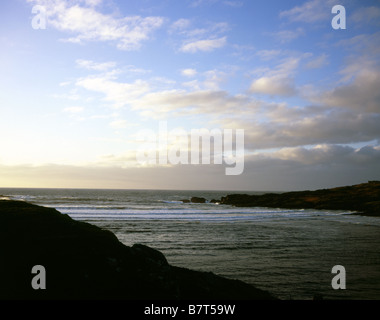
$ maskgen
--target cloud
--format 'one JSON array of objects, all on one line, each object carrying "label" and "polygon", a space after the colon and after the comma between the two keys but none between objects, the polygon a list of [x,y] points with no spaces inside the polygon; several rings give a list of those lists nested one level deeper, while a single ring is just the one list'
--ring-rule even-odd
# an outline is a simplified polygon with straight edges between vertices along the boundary
[{"label": "cloud", "polygon": [[269,157],[284,160],[289,160],[304,164],[312,165],[329,164],[335,164],[333,165],[349,163],[356,164],[362,164],[370,162],[375,163],[380,161],[380,148],[378,147],[368,145],[364,147],[356,149],[346,145],[329,145],[325,144],[323,145],[318,145],[311,148],[298,147],[296,148],[284,148],[269,155]]},{"label": "cloud", "polygon": [[261,50],[256,53],[257,57],[258,55],[262,60],[266,60],[265,61],[274,59],[274,58],[279,56],[282,52],[281,50]]},{"label": "cloud", "polygon": [[82,0],[86,5],[91,6],[96,6],[100,5],[103,1],[104,0]]},{"label": "cloud", "polygon": [[355,74],[350,76],[350,75],[345,74],[346,78],[354,77],[351,82],[336,87],[331,90],[321,93],[317,99],[322,102],[330,106],[348,108],[363,113],[369,112],[370,113],[376,113],[380,114],[380,68],[373,68],[371,69],[363,67],[359,70],[352,66],[348,69]]},{"label": "cloud", "polygon": [[113,68],[117,65],[116,64],[115,62],[111,62],[97,63],[90,60],[77,59],[76,62],[76,63],[79,67],[84,68],[90,70],[101,71],[105,71],[109,69]]},{"label": "cloud", "polygon": [[[172,24],[169,29],[169,33],[173,36],[178,36],[183,39],[181,41],[180,39],[179,52],[194,53],[200,51],[209,52],[222,47],[226,45],[227,41],[227,37],[223,34],[230,29],[228,22],[195,22],[188,19],[179,19]],[[196,28],[191,26],[196,24]],[[179,42],[177,38],[174,42]]]},{"label": "cloud", "polygon": [[182,18],[177,20],[173,23],[172,24],[169,29],[170,32],[180,32],[187,29],[191,24],[191,20]]},{"label": "cloud", "polygon": [[88,90],[98,92],[105,94],[105,100],[113,103],[113,107],[118,108],[125,106],[149,91],[149,85],[146,81],[140,80],[136,80],[131,83],[126,83],[118,82],[113,79],[111,79],[107,76],[90,76],[78,79],[76,83],[77,86],[82,87]]},{"label": "cloud", "polygon": [[134,162],[133,154],[103,156],[97,164],[82,166],[67,165],[21,166],[5,166],[0,164],[0,175],[4,184],[13,187],[97,188],[144,189],[167,189],[232,190],[283,191],[327,188],[361,183],[371,180],[380,179],[378,164],[380,160],[380,147],[370,145],[357,149],[345,146],[333,145],[323,145],[310,149],[302,148],[282,150],[272,153],[246,156],[244,174],[236,176],[226,176],[222,165],[180,165],[168,167],[121,167],[120,164]]},{"label": "cloud", "polygon": [[209,52],[222,47],[226,45],[227,41],[227,37],[220,37],[222,38],[203,40],[199,40],[188,42],[181,47],[180,51],[188,53],[195,53],[199,51]]},{"label": "cloud", "polygon": [[359,114],[366,113],[380,113],[380,94],[378,89],[380,86],[380,66],[378,58],[380,51],[380,32],[376,32],[372,34],[360,34],[353,37],[342,40],[336,43],[336,46],[345,50],[350,53],[345,58],[344,63],[341,68],[336,74],[341,76],[336,83],[329,84],[330,88],[311,91],[311,94],[306,94],[306,98],[315,103],[324,104],[331,107],[335,107],[347,109],[355,111]]},{"label": "cloud", "polygon": [[193,76],[197,75],[197,71],[194,69],[192,69],[188,68],[190,69],[185,69],[181,70],[181,74],[184,76],[189,77],[195,77]]},{"label": "cloud", "polygon": [[[204,122],[223,128],[245,129],[247,149],[254,150],[324,144],[345,144],[370,141],[380,138],[380,114],[374,115],[373,112],[378,110],[378,94],[376,89],[379,85],[379,73],[372,69],[373,74],[367,73],[371,70],[354,68],[355,75],[353,80],[326,91],[318,91],[313,95],[303,97],[317,104],[306,106],[296,106],[285,103],[270,103],[258,100],[251,96],[240,94],[233,95],[218,87],[227,75],[215,69],[200,73],[192,69],[182,69],[184,75],[197,75],[204,77],[203,81],[197,78],[180,89],[172,83],[170,89],[158,89],[149,81],[138,79],[131,82],[120,81],[115,77],[104,74],[77,79],[76,85],[85,89],[104,94],[106,101],[119,108],[125,106],[144,117],[155,119],[171,119],[179,117],[197,117],[202,115]],[[299,93],[300,88],[296,88],[293,79],[302,57],[288,57],[283,59],[274,68],[262,70],[258,78],[251,83],[251,93],[284,96]],[[115,122],[115,126],[124,124]],[[345,107],[340,106],[346,101]]]},{"label": "cloud", "polygon": [[240,128],[245,130],[245,145],[248,150],[259,150],[276,148],[306,146],[310,145],[327,144],[346,144],[372,141],[380,138],[380,126],[378,126],[380,119],[380,115],[366,114],[358,114],[354,112],[335,108],[313,106],[305,107],[295,107],[276,103],[268,104],[258,101],[255,107],[249,111],[240,113],[239,117],[233,118],[221,118],[217,120],[218,126],[225,128]]},{"label": "cloud", "polygon": [[298,28],[294,30],[283,30],[276,32],[270,34],[275,37],[277,40],[278,41],[283,44],[286,43],[290,42],[296,39],[305,34],[304,30],[302,28]]},{"label": "cloud", "polygon": [[[185,19],[181,18],[176,21],[171,25],[169,29],[169,33],[176,33],[185,36],[189,40],[196,40],[196,39],[200,40],[199,37],[203,37],[207,36],[215,38],[218,35],[222,34],[228,30],[229,30],[229,24],[225,22],[208,22],[202,27],[200,27],[203,23],[198,21],[194,22],[189,19]],[[191,28],[195,24],[198,26],[195,28]]]},{"label": "cloud", "polygon": [[290,96],[294,95],[296,92],[294,83],[294,79],[281,75],[277,75],[279,76],[262,77],[252,82],[250,89],[249,89],[251,93],[256,93],[269,95]]},{"label": "cloud", "polygon": [[247,97],[237,95],[233,96],[224,91],[208,90],[200,90],[188,92],[184,90],[170,90],[168,91],[163,91],[148,93],[133,103],[133,109],[141,111],[145,114],[155,118],[175,116],[202,115],[211,115],[214,117],[216,113],[220,115],[235,114],[238,107],[242,112],[246,108],[254,108],[254,103]]},{"label": "cloud", "polygon": [[[220,90],[220,85],[227,80],[227,74],[223,71],[215,69],[206,71],[201,73],[194,69],[184,69],[180,71],[182,75],[188,78],[193,78],[198,76],[198,78],[181,84],[187,87],[192,88],[195,90],[201,90],[201,88],[208,90],[212,90],[216,91]],[[202,76],[203,80],[200,79]]]},{"label": "cloud", "polygon": [[251,84],[249,90],[252,93],[264,94],[268,95],[291,96],[295,94],[296,90],[293,75],[299,64],[300,58],[289,57],[285,59],[278,65],[275,68],[264,71],[264,75],[254,80]]},{"label": "cloud", "polygon": [[252,183],[257,183],[261,190],[295,190],[316,189],[357,184],[380,178],[378,163],[380,159],[380,150],[379,146],[368,146],[357,149],[348,146],[336,145],[322,145],[312,148],[299,148],[285,149],[272,153],[256,155],[246,157],[245,166],[245,180],[251,179]]},{"label": "cloud", "polygon": [[217,70],[209,70],[204,73],[205,79],[203,83],[204,87],[209,90],[213,90],[216,91],[220,90],[219,85],[225,81],[226,79],[226,75],[224,72]]},{"label": "cloud", "polygon": [[[137,79],[135,77],[133,81],[118,80],[119,73],[114,73],[113,70],[108,70],[97,75],[91,75],[79,78],[75,82],[75,86],[91,91],[103,94],[105,101],[109,101],[113,108],[129,107],[131,110],[135,110],[146,116],[156,118],[173,115],[178,116],[204,114],[210,114],[214,112],[229,112],[234,113],[237,107],[243,108],[246,105],[251,103],[251,99],[243,95],[231,95],[219,88],[220,84],[225,81],[227,76],[225,72],[216,69],[207,71],[200,73],[196,70],[191,68],[181,69],[181,74],[186,77],[193,77],[198,76],[204,79],[194,79],[193,81],[182,84],[182,88],[176,88],[176,82],[169,79],[153,77],[147,80]],[[103,65],[92,61],[81,62],[81,64],[90,69],[97,69],[104,70]],[[185,86],[188,90],[182,90]],[[117,70],[124,70],[122,67]]]},{"label": "cloud", "polygon": [[328,65],[328,56],[325,54],[323,54],[310,61],[306,64],[306,68],[309,69],[318,69],[324,66]]},{"label": "cloud", "polygon": [[343,48],[351,54],[350,64],[358,64],[358,60],[366,65],[370,62],[378,61],[378,58],[380,54],[380,30],[372,34],[359,34],[349,38],[338,41],[334,46],[338,48]]},{"label": "cloud", "polygon": [[379,25],[380,15],[380,8],[375,6],[371,6],[369,7],[362,7],[358,9],[351,15],[350,19],[357,23],[366,25],[367,24],[374,24]]},{"label": "cloud", "polygon": [[27,0],[29,1],[44,6],[46,9],[48,20],[48,25],[64,32],[74,34],[74,37],[64,39],[64,41],[75,43],[81,43],[87,41],[104,41],[116,43],[117,48],[123,50],[136,50],[140,48],[143,42],[149,39],[152,32],[162,26],[164,19],[161,17],[150,17],[130,16],[122,18],[117,18],[111,15],[107,15],[97,11],[96,5],[99,5],[101,1],[82,1],[78,0],[72,1],[55,0],[51,1],[45,0]]},{"label": "cloud", "polygon": [[337,4],[335,0],[312,0],[306,2],[299,6],[296,6],[291,9],[280,12],[279,16],[282,18],[287,18],[289,21],[294,22],[315,23],[321,21],[331,19],[332,15],[331,14],[331,8],[336,4]]}]

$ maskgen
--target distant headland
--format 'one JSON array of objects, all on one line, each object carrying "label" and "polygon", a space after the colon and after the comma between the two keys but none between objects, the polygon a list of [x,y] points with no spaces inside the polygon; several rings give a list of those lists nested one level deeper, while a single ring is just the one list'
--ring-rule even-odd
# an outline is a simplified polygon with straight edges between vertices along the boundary
[{"label": "distant headland", "polygon": [[219,199],[208,200],[201,197],[193,197],[190,199],[183,199],[182,202],[187,203],[217,203],[223,205],[232,205],[238,207],[262,207],[292,209],[307,209],[330,210],[346,210],[358,215],[375,216],[380,216],[380,181],[369,181],[365,183],[349,186],[339,187],[327,189],[321,189],[313,191],[298,191],[278,193],[268,193],[261,195],[235,194],[230,194]]},{"label": "distant headland", "polygon": [[328,189],[321,189],[313,191],[302,191],[279,193],[269,193],[261,195],[231,194],[221,198],[218,202],[221,204],[232,205],[239,207],[266,207],[275,208],[298,209],[343,210],[354,212],[356,214],[371,216],[380,216],[380,181],[369,181],[365,183],[349,186],[339,187]]}]

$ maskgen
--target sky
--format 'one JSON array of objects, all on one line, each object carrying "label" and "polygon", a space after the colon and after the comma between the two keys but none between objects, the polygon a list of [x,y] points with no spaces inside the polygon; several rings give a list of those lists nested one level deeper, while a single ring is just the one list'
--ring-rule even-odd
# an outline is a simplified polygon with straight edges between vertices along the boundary
[{"label": "sky", "polygon": [[[275,0],[124,0],[1,0],[0,5],[0,138],[0,187],[156,189],[281,191],[326,188],[380,180],[380,1],[326,0],[289,1]],[[234,166],[233,152],[230,159],[224,152],[222,163],[193,163],[190,156],[195,147],[191,142],[191,132],[202,129],[219,131],[226,142],[227,132],[232,132],[232,148],[238,145],[237,132],[244,130],[243,162],[239,174],[228,175],[225,168]],[[160,156],[170,153],[189,161],[176,163],[172,161],[160,162]],[[137,155],[141,150],[154,161],[142,161]],[[331,11],[336,4],[345,10]],[[178,131],[188,134],[175,136]]]}]

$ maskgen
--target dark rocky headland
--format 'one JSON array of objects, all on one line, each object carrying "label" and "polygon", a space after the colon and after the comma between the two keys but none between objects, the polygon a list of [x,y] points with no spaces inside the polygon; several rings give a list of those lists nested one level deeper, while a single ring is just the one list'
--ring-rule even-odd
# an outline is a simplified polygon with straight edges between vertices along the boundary
[{"label": "dark rocky headland", "polygon": [[[169,265],[162,253],[149,247],[137,244],[130,247],[121,243],[113,233],[88,223],[77,221],[51,208],[47,208],[19,201],[0,200],[0,273],[2,277],[0,287],[0,299],[119,299],[134,300],[161,299],[181,300],[194,299],[271,300],[275,297],[244,282],[224,278],[211,273],[195,271]],[[43,265],[46,271],[46,289],[33,290],[31,283],[36,274],[31,273],[34,265]]]},{"label": "dark rocky headland", "polygon": [[261,195],[233,194],[220,198],[220,204],[232,205],[240,207],[264,207],[275,208],[298,209],[345,210],[354,212],[357,214],[371,216],[380,216],[380,181],[370,181],[366,183],[350,186],[340,187],[328,189],[323,189],[312,191],[300,191],[280,193],[269,193]]}]

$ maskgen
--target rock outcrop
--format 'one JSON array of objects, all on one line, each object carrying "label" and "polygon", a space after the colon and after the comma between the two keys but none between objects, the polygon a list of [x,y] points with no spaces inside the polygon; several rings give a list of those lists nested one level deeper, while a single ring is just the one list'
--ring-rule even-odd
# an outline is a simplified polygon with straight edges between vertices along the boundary
[{"label": "rock outcrop", "polygon": [[[113,233],[88,223],[74,220],[52,208],[47,208],[18,201],[0,200],[0,274],[2,278],[0,288],[0,299],[126,299],[130,300],[163,299],[181,300],[186,299],[234,299],[238,300],[253,299],[268,300],[273,298],[270,294],[238,280],[229,280],[211,273],[200,272],[172,266],[167,261],[162,253],[152,248],[137,243],[131,247],[123,245]],[[42,265],[46,271],[46,289],[32,289],[31,280],[38,275],[30,273],[35,265]]]},{"label": "rock outcrop", "polygon": [[206,203],[206,199],[202,197],[192,197],[191,200],[192,203]]},{"label": "rock outcrop", "polygon": [[197,197],[193,196],[195,197],[191,197],[190,201],[189,199],[183,199],[179,201],[182,201],[184,203],[205,203],[208,201],[205,198],[201,197]]},{"label": "rock outcrop", "polygon": [[269,193],[261,195],[232,194],[221,198],[220,204],[226,204],[241,207],[267,207],[276,208],[299,209],[318,209],[354,211],[358,214],[373,216],[380,216],[380,181],[370,181],[366,183],[350,186],[327,189],[322,189],[314,191],[305,191],[278,193]]}]

